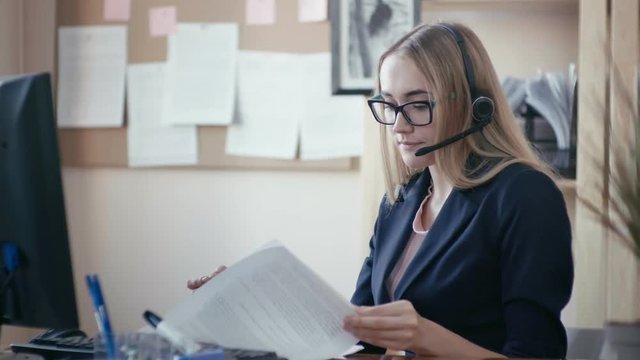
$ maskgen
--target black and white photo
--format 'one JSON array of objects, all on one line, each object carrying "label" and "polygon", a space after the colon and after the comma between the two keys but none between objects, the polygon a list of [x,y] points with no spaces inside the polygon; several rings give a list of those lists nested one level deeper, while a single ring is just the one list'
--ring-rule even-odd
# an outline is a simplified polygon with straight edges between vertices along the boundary
[{"label": "black and white photo", "polygon": [[370,94],[375,82],[374,76],[380,55],[395,41],[412,28],[418,24],[420,16],[420,0],[335,0],[331,2],[332,80],[333,94]]}]

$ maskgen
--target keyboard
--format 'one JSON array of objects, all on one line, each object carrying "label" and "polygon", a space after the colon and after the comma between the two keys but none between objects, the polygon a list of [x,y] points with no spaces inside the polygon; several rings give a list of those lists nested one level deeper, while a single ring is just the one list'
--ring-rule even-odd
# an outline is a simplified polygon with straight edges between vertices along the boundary
[{"label": "keyboard", "polygon": [[[93,339],[89,337],[79,336],[67,337],[48,339],[35,338],[24,344],[11,344],[10,347],[14,353],[23,353],[38,354],[48,360],[63,359],[88,359],[93,358],[94,352],[93,343]],[[275,360],[279,359],[275,352],[237,349],[232,349],[224,348],[225,359],[234,360]]]},{"label": "keyboard", "polygon": [[15,353],[28,353],[40,355],[46,359],[87,359],[93,357],[93,338],[82,336],[72,336],[66,337],[47,339],[34,338],[28,343],[10,345],[11,350]]}]

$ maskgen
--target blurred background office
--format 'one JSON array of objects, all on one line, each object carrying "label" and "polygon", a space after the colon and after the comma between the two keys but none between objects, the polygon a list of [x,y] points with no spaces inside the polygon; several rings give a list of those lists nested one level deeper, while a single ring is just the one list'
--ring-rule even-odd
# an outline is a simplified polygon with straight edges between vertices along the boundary
[{"label": "blurred background office", "polygon": [[[80,326],[91,335],[97,331],[84,281],[86,273],[99,273],[115,329],[130,330],[143,326],[142,311],[153,308],[162,314],[187,295],[186,280],[210,272],[220,264],[231,264],[267,240],[278,239],[345,296],[349,298],[368,245],[377,206],[383,192],[377,145],[377,127],[364,110],[364,95],[318,96],[317,110],[335,102],[334,114],[359,114],[347,130],[331,122],[336,135],[347,132],[352,149],[338,153],[328,151],[312,156],[306,149],[313,125],[294,122],[288,153],[262,154],[244,143],[240,150],[229,145],[239,110],[235,107],[230,123],[189,124],[197,139],[191,161],[140,165],[130,155],[140,145],[132,142],[130,105],[122,98],[116,123],[91,125],[74,123],[58,115],[63,180]],[[207,0],[131,0],[126,12],[122,8],[108,9],[105,0],[0,0],[0,76],[46,70],[54,75],[54,92],[61,90],[61,61],[62,29],[80,26],[120,26],[126,30],[125,64],[172,63],[170,40],[185,22],[237,24],[237,51],[277,52],[294,56],[281,61],[296,63],[301,55],[329,54],[332,50],[332,18],[325,1],[315,1],[324,14],[306,19],[300,10],[306,1],[278,0],[271,2]],[[479,1],[418,0],[420,22],[459,21],[473,28],[486,46],[500,77],[534,78],[541,72],[566,72],[570,64],[578,64],[578,81],[593,93],[579,93],[577,98],[604,100],[607,86],[605,39],[612,39],[612,55],[623,64],[638,64],[638,4],[634,1],[611,1],[611,14],[606,12],[608,0]],[[566,326],[598,327],[607,319],[639,318],[637,274],[630,259],[614,244],[601,241],[603,231],[576,202],[576,189],[593,198],[601,194],[596,185],[600,173],[579,156],[587,151],[578,143],[577,177],[560,182],[572,220],[577,273],[573,299],[562,315]],[[599,113],[578,100],[578,137],[593,137],[596,155],[604,149]],[[177,29],[164,24],[167,34],[153,34],[152,9],[161,11],[159,16],[170,16],[174,10]],[[299,92],[315,92],[313,83],[278,96],[283,107]],[[2,333],[4,343],[36,332],[10,328]],[[623,37],[620,29],[632,27],[636,34]],[[93,75],[76,70],[74,77]],[[624,16],[630,5],[634,16]],[[337,103],[348,97],[349,105]],[[631,45],[636,51],[620,50]],[[330,147],[331,141],[316,141]]]}]

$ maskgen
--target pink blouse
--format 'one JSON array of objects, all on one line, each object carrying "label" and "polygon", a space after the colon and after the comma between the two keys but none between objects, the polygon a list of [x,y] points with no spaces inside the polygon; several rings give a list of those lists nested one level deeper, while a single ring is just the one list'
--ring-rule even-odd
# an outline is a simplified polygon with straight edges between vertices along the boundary
[{"label": "pink blouse", "polygon": [[414,218],[412,226],[413,230],[411,234],[408,242],[401,256],[387,279],[386,284],[391,300],[394,301],[394,293],[400,281],[412,259],[414,258],[428,231],[425,227],[422,220],[423,209],[432,194],[433,185],[431,185]]}]

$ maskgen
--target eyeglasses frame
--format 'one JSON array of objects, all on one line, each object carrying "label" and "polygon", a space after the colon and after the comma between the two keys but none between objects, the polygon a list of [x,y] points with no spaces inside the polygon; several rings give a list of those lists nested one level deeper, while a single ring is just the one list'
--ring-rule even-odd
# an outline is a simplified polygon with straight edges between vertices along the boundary
[{"label": "eyeglasses frame", "polygon": [[[397,121],[397,114],[401,112],[407,122],[408,123],[413,126],[426,126],[431,124],[433,120],[433,109],[437,103],[433,100],[426,100],[412,101],[401,104],[397,106],[389,102],[385,101],[381,95],[377,95],[367,99],[368,105],[376,121],[381,124],[390,126],[395,125]],[[425,124],[415,124],[407,114],[404,110],[404,107],[413,104],[422,104],[427,106],[429,111],[429,122]],[[394,109],[394,119],[393,123],[383,122],[378,116],[374,108],[374,104],[384,104],[389,106]]]}]

